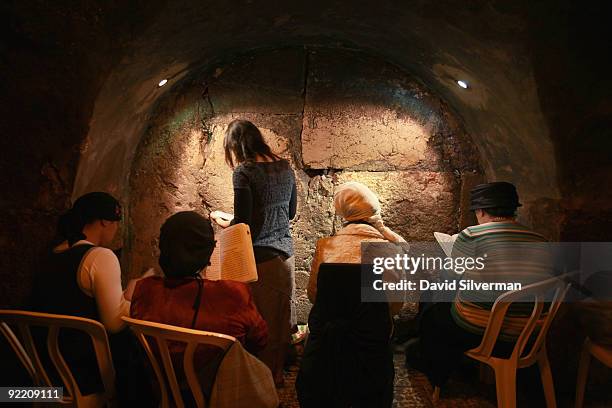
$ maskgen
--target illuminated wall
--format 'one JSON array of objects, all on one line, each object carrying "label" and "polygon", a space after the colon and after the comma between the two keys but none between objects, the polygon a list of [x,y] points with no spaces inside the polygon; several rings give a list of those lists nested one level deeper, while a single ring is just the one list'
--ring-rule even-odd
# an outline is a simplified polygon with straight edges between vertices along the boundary
[{"label": "illuminated wall", "polygon": [[192,209],[205,214],[216,209],[232,212],[233,199],[230,168],[225,164],[222,148],[223,134],[228,122],[236,118],[250,119],[259,127],[274,151],[291,162],[298,182],[298,214],[292,225],[292,233],[295,241],[299,320],[305,321],[309,308],[305,290],[316,239],[330,235],[341,225],[334,215],[332,200],[334,186],[351,179],[365,183],[380,196],[385,223],[409,240],[431,240],[433,231],[455,232],[470,221],[465,210],[466,190],[480,180],[479,159],[460,123],[442,101],[398,68],[372,57],[347,51],[320,49],[284,49],[247,55],[219,65],[186,81],[159,104],[139,147],[130,177],[129,230],[125,239],[130,276],[136,276],[150,266],[156,266],[159,227],[170,214],[180,210]]}]

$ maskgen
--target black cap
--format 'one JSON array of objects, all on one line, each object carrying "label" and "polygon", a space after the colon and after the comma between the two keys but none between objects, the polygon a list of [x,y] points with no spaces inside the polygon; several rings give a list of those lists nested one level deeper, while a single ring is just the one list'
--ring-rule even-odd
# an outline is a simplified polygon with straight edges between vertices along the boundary
[{"label": "black cap", "polygon": [[104,192],[92,192],[82,196],[76,200],[72,208],[72,211],[79,215],[87,222],[98,219],[113,221],[120,221],[122,216],[122,211],[120,203],[115,198],[109,194]]},{"label": "black cap", "polygon": [[193,211],[183,211],[175,214],[168,218],[162,226],[160,232],[159,246],[160,252],[159,263],[166,277],[181,277],[192,276],[201,270],[204,266],[208,265],[215,246],[214,233],[210,220]]},{"label": "black cap", "polygon": [[470,192],[470,210],[493,208],[516,208],[521,206],[515,186],[508,182],[493,182],[475,186]]}]

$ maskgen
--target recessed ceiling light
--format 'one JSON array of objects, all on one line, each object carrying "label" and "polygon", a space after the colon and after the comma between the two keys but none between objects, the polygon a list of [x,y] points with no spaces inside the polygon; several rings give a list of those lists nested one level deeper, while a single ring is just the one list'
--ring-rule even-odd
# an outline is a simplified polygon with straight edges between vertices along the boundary
[{"label": "recessed ceiling light", "polygon": [[168,81],[167,79],[164,79],[160,81],[158,85],[160,87],[164,86]]},{"label": "recessed ceiling light", "polygon": [[465,81],[461,80],[457,80],[457,82],[458,86],[459,86],[464,89],[467,89],[468,87],[468,83]]}]

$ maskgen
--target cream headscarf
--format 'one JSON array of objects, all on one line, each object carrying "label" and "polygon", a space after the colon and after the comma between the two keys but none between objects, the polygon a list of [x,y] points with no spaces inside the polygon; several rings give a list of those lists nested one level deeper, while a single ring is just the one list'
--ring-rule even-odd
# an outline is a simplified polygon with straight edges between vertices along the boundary
[{"label": "cream headscarf", "polygon": [[388,241],[396,243],[401,242],[406,242],[403,238],[384,225],[380,212],[380,203],[376,195],[366,186],[358,182],[348,182],[338,186],[334,194],[334,204],[336,213],[348,221],[364,221],[368,223],[378,230]]}]

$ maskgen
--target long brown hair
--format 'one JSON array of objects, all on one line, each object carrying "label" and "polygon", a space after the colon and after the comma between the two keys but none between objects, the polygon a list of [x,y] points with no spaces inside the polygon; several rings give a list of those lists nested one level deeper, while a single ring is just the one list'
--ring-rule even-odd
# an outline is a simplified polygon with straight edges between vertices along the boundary
[{"label": "long brown hair", "polygon": [[259,129],[251,122],[246,120],[236,119],[229,124],[225,133],[224,142],[225,160],[228,165],[233,168],[242,162],[255,161],[258,154],[274,160],[280,159],[276,154],[272,153],[271,149],[266,143]]}]

